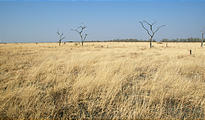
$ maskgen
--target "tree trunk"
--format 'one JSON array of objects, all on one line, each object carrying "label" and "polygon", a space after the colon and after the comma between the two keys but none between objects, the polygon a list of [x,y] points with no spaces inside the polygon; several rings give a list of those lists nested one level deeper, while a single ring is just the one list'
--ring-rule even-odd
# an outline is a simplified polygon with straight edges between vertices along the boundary
[{"label": "tree trunk", "polygon": [[59,40],[59,47],[61,44],[61,40]]},{"label": "tree trunk", "polygon": [[83,37],[84,36],[80,35],[81,41],[82,47],[83,45]]},{"label": "tree trunk", "polygon": [[202,33],[202,38],[201,43],[201,47],[203,47],[203,40],[204,38],[203,37],[204,33]]},{"label": "tree trunk", "polygon": [[150,38],[150,48],[152,48],[152,38]]},{"label": "tree trunk", "polygon": [[83,47],[83,41],[81,42],[82,44]]}]

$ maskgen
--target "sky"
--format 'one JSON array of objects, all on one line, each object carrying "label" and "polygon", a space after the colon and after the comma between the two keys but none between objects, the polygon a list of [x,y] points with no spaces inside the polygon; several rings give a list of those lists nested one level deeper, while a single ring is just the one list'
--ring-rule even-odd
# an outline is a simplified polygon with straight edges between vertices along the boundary
[{"label": "sky", "polygon": [[171,39],[192,37],[197,38],[201,38],[201,31],[205,31],[205,0],[58,0],[18,0],[0,0],[0,42],[55,42],[58,40],[57,31],[63,32],[66,38],[64,41],[73,40],[80,41],[80,36],[76,32],[71,30],[83,24],[87,26],[86,32],[88,35],[87,40],[101,40],[124,39],[130,38],[147,40],[150,38],[138,22],[145,20],[151,23],[156,22],[155,28],[161,25],[167,25],[160,29],[153,39],[158,40],[158,41],[165,38]]}]

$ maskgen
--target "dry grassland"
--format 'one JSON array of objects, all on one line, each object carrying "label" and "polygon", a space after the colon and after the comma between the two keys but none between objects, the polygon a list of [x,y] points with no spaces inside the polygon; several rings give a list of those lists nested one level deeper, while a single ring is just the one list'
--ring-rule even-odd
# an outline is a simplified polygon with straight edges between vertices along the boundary
[{"label": "dry grassland", "polygon": [[[165,47],[165,44],[153,43],[154,47],[150,49],[148,43],[125,43],[85,43],[85,46],[76,46],[75,43],[67,43],[60,46],[56,43],[22,44],[0,44],[0,119],[49,119],[68,118],[79,119],[83,118],[96,119],[164,119],[205,119],[205,48],[200,48],[200,43],[168,43],[168,47]],[[193,54],[189,55],[189,49],[192,49]]]}]

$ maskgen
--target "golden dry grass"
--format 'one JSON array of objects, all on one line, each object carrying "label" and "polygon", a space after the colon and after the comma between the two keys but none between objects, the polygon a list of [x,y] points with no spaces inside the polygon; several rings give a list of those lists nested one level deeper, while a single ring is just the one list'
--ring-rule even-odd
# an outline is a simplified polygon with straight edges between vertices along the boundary
[{"label": "golden dry grass", "polygon": [[[200,43],[168,43],[168,47],[165,47],[165,43],[161,44],[154,43],[154,47],[150,49],[148,43],[85,43],[85,47],[77,46],[73,43],[68,43],[59,47],[57,43],[40,43],[38,44],[0,44],[0,119],[46,119],[71,118],[78,119],[82,118],[101,119],[168,119],[205,119],[205,49],[200,47]],[[188,55],[191,48],[194,55]]]}]

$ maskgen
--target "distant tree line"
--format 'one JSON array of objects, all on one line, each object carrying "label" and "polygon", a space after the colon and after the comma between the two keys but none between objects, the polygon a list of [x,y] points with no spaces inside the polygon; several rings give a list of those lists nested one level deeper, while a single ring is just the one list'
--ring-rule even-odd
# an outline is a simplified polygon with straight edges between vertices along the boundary
[{"label": "distant tree line", "polygon": [[198,38],[194,38],[190,37],[192,38],[184,38],[170,39],[162,39],[161,42],[201,42],[202,39]]},{"label": "distant tree line", "polygon": [[[114,39],[112,40],[108,40],[108,42],[150,42],[146,40],[130,39]],[[153,42],[156,42],[154,39]]]},{"label": "distant tree line", "polygon": [[[87,41],[89,40],[85,41],[83,42],[150,42],[148,40],[144,40],[132,39],[114,39],[112,40],[93,40]],[[79,41],[64,41],[67,42],[81,42]],[[156,40],[153,40],[153,42],[156,42]]]}]

